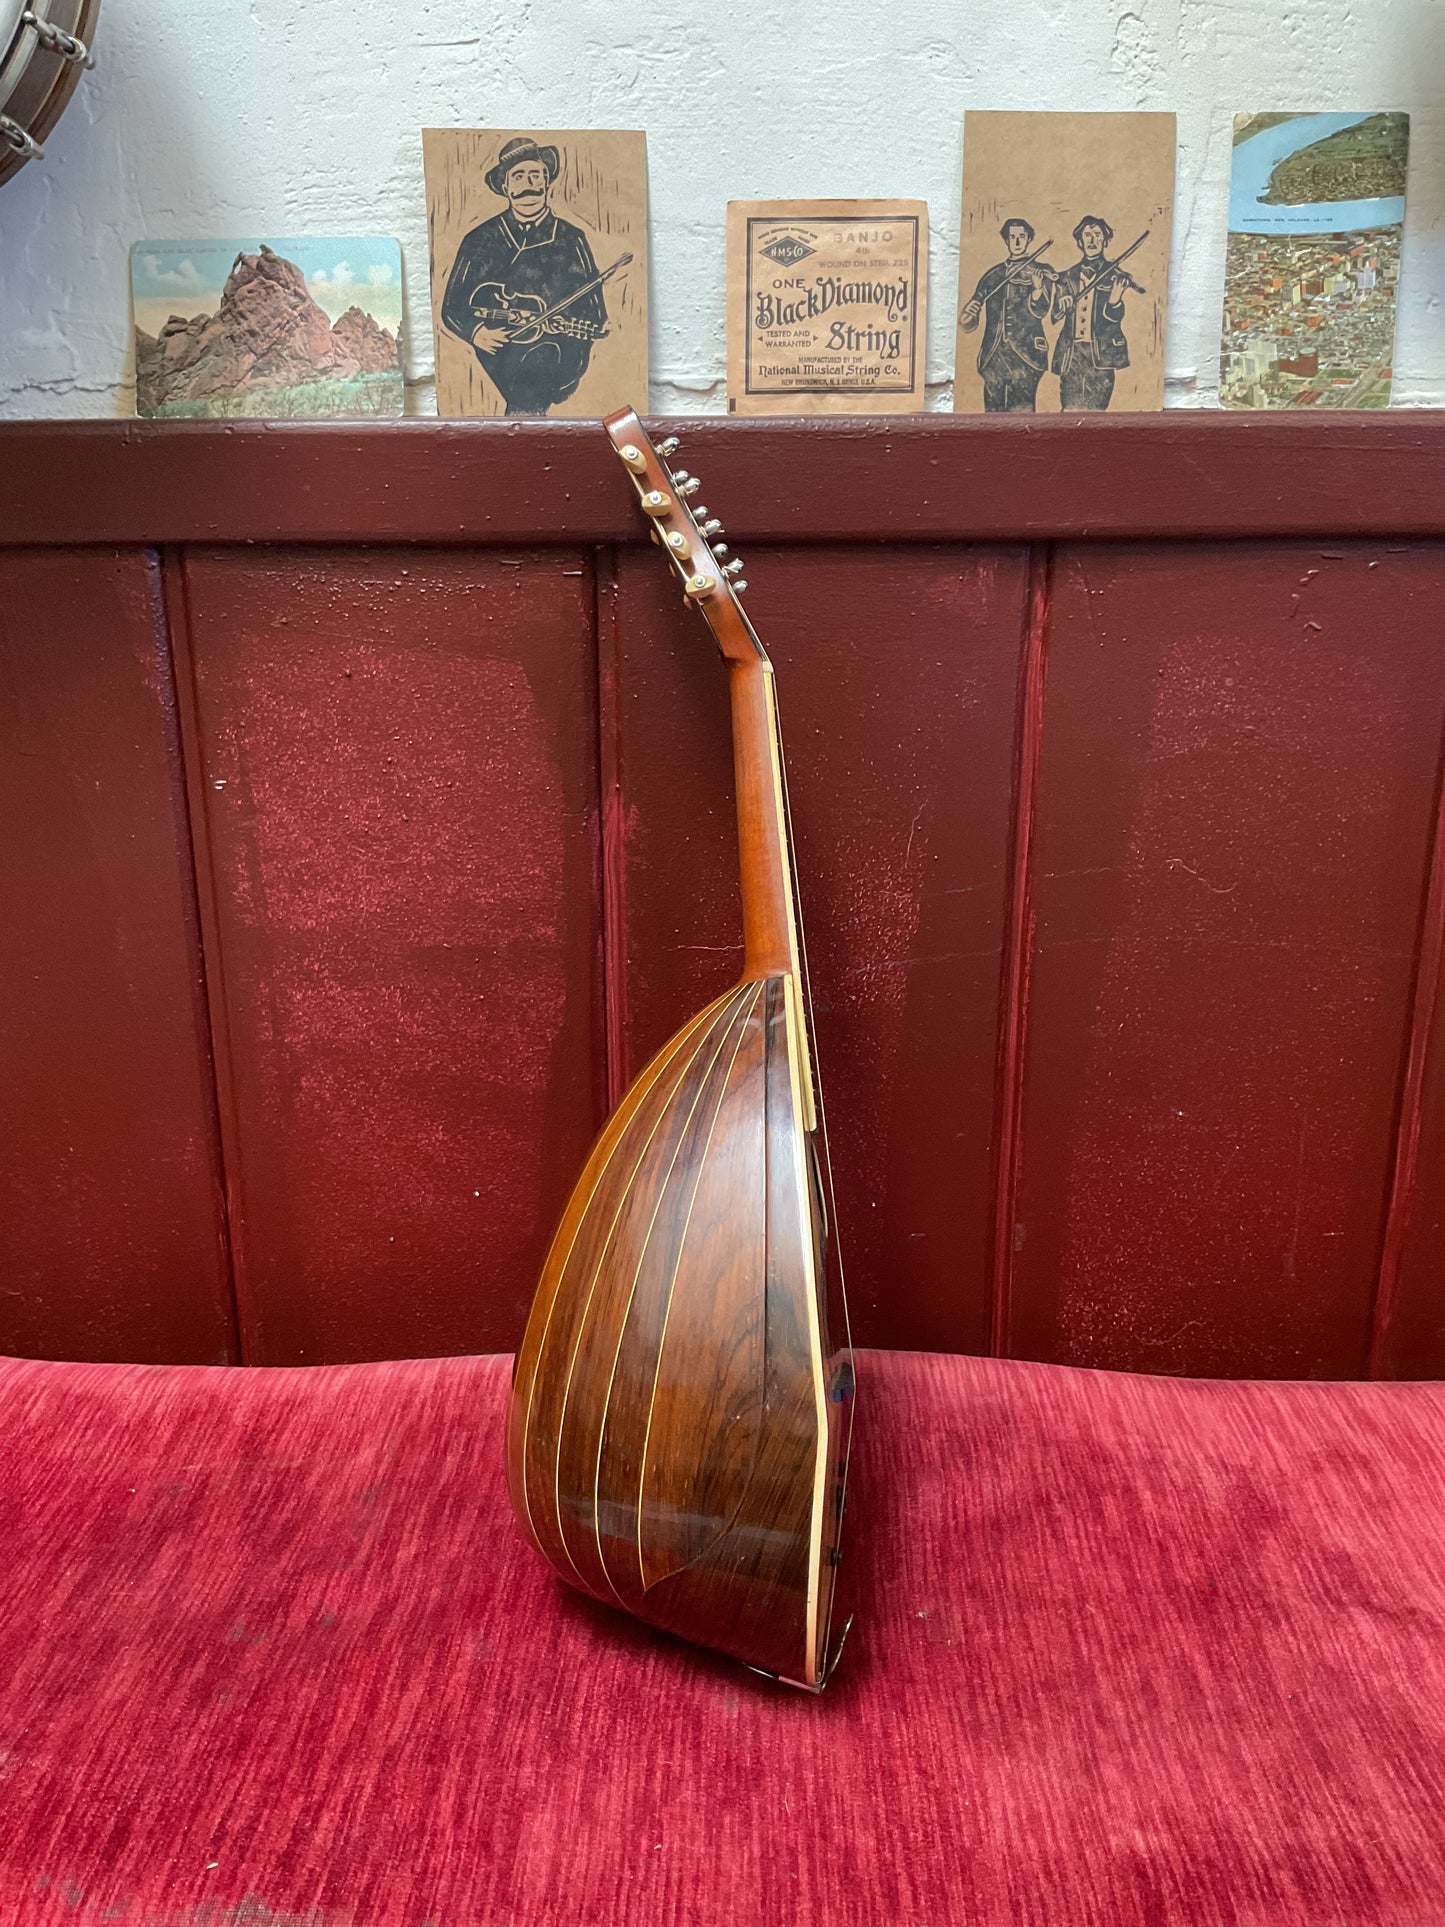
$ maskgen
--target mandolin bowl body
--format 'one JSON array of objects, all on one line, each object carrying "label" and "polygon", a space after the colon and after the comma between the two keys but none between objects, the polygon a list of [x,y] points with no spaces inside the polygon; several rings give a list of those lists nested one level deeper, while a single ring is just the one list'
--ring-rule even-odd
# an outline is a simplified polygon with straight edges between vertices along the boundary
[{"label": "mandolin bowl body", "polygon": [[801,1016],[792,978],[780,974],[738,984],[683,1028],[641,1073],[604,1127],[566,1209],[546,1262],[515,1369],[508,1428],[508,1468],[513,1505],[529,1536],[565,1580],[595,1598],[801,1686],[820,1689],[836,1648],[835,1579],[853,1385],[851,1357],[829,1343],[829,1224],[802,1092]]}]

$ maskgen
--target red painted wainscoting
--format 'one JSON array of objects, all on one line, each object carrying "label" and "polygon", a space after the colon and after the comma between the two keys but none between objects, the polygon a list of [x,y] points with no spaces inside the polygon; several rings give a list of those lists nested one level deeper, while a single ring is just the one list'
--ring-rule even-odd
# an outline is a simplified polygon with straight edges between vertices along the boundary
[{"label": "red painted wainscoting", "polygon": [[[1438,836],[1445,715],[1445,417],[1405,413],[1306,420],[1228,416],[670,424],[749,567],[749,607],[777,665],[845,1254],[859,1341],[1169,1373],[1286,1377],[1445,1376],[1444,840]],[[0,1352],[93,1358],[304,1363],[500,1349],[514,1344],[553,1223],[609,1100],[673,1028],[727,981],[739,958],[725,680],[713,648],[643,541],[625,482],[593,424],[5,424],[0,549],[0,845],[8,911],[0,941]]]}]

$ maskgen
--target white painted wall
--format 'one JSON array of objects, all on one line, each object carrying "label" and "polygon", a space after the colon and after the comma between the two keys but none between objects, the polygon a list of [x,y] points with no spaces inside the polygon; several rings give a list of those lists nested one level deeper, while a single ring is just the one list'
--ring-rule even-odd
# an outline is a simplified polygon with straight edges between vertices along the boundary
[{"label": "white painted wall", "polygon": [[1412,160],[1396,371],[1398,402],[1445,404],[1445,101],[1445,0],[887,0],[487,0],[104,0],[96,68],[53,136],[47,156],[0,190],[0,414],[70,416],[131,412],[127,251],[132,240],[258,233],[392,232],[402,240],[408,271],[410,406],[430,411],[431,346],[420,133],[422,125],[639,126],[649,132],[653,233],[653,406],[660,411],[714,412],[723,406],[723,240],[725,200],[767,196],[924,196],[932,214],[931,405],[948,406],[964,108],[1175,109],[1180,137],[1169,352],[1171,401],[1210,401],[1216,380],[1231,117],[1236,110],[1402,108],[1412,111]]}]

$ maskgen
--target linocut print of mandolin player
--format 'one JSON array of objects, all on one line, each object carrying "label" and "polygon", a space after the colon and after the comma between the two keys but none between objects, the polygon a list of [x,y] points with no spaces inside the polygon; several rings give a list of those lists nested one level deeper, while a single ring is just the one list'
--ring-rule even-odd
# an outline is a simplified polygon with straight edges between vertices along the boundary
[{"label": "linocut print of mandolin player", "polygon": [[560,169],[559,148],[519,136],[508,141],[485,176],[486,186],[508,205],[469,231],[458,246],[442,305],[444,327],[473,348],[479,364],[501,394],[508,415],[543,416],[575,392],[587,371],[594,343],[609,332],[604,284],[630,263],[626,255],[600,272],[585,232],[556,213],[551,200]]}]

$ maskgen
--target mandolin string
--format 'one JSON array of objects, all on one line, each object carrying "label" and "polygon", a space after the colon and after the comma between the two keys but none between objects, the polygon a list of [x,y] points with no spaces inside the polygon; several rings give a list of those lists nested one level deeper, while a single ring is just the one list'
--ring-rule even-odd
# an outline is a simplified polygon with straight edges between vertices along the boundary
[{"label": "mandolin string", "polygon": [[[796,855],[781,722],[774,690],[774,720],[777,733],[789,871],[798,941],[801,970],[812,1047],[814,1094],[823,1146],[823,1162],[827,1180],[834,1249],[838,1269],[844,1321],[844,1337],[851,1364],[853,1350],[842,1249],[821,1074],[817,1053],[817,1034],[800,891],[798,885]],[[851,1438],[851,1408],[848,1432]]]},{"label": "mandolin string", "polygon": [[[817,1055],[816,1026],[798,877],[784,744],[774,689],[774,720],[780,769],[788,863],[808,1025],[812,1035],[814,1097],[823,1145],[823,1164],[826,1175],[834,1257],[837,1265],[844,1326],[843,1336],[849,1367],[854,1376],[854,1392],[848,1401],[842,1450],[841,1496],[844,1509],[852,1455],[852,1438],[856,1407],[856,1358],[852,1341],[851,1326],[821,1073]],[[836,1660],[840,1647],[833,1644],[833,1611],[837,1588],[830,1588],[828,1610],[818,1660],[825,1679],[832,1660]],[[840,1539],[844,1515],[841,1509],[836,1522],[835,1548]],[[824,1308],[826,1312],[826,1261],[825,1257]],[[846,1622],[840,1640],[849,1628]]]}]

